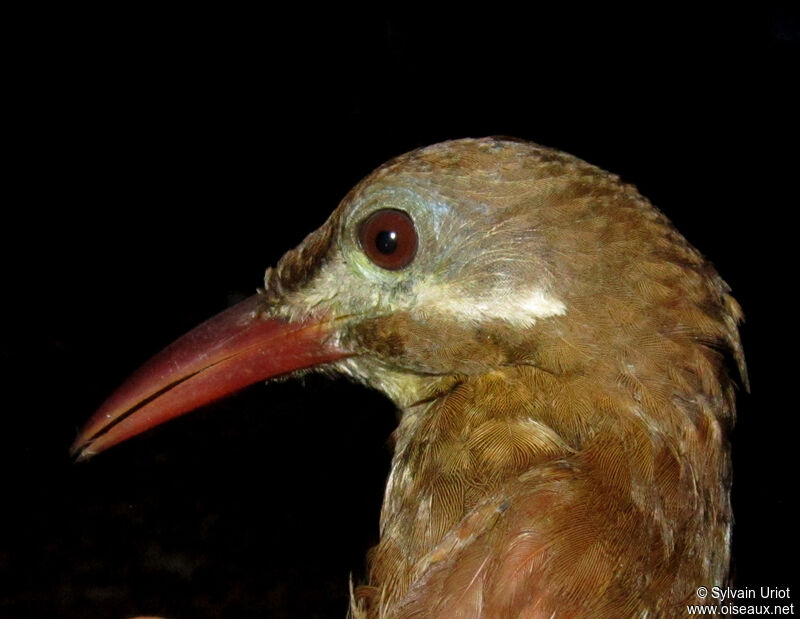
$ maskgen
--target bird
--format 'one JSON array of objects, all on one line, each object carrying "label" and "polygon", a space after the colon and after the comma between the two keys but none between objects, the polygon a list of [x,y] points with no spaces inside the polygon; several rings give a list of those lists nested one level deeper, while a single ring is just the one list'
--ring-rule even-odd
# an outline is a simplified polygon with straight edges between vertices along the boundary
[{"label": "bird", "polygon": [[325,224],[266,271],[263,289],[191,331],[144,365],[102,404],[73,443],[72,452],[81,461],[152,427],[259,381],[314,372],[346,377],[383,392],[398,409],[398,424],[392,435],[393,454],[380,516],[380,540],[368,555],[367,581],[350,590],[351,617],[684,617],[687,604],[703,604],[695,590],[728,583],[732,526],[730,432],[734,424],[737,391],[749,385],[739,329],[744,313],[717,271],[633,185],[568,153],[511,137],[458,138],[413,150],[380,166],[347,194]]}]

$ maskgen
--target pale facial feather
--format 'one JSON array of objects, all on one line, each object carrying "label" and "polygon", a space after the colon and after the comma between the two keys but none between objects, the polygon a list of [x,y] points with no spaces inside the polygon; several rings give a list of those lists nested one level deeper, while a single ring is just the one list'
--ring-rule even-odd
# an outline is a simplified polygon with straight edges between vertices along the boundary
[{"label": "pale facial feather", "polygon": [[467,321],[476,323],[495,320],[502,320],[515,327],[526,328],[533,326],[537,320],[566,314],[567,308],[563,302],[540,287],[533,287],[526,290],[515,290],[500,288],[495,288],[480,296],[468,296],[460,293],[445,285],[436,285],[422,289],[417,300],[420,306],[428,311],[446,314],[459,321]]}]

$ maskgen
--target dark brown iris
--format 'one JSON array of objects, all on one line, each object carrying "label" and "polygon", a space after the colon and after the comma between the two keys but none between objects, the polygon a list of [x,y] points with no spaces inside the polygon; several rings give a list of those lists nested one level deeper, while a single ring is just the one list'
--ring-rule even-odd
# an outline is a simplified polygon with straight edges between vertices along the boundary
[{"label": "dark brown iris", "polygon": [[395,209],[383,209],[373,213],[362,222],[359,229],[359,240],[363,250],[373,263],[387,270],[400,270],[412,262],[416,254],[418,239],[413,220],[405,212]]}]

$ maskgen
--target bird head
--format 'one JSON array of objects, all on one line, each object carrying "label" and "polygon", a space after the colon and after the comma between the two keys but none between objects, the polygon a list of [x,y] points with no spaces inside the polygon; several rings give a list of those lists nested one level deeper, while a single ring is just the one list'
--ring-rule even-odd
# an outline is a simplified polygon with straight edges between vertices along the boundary
[{"label": "bird head", "polygon": [[[728,567],[731,516],[729,448],[725,431],[734,419],[734,381],[726,374],[725,354],[736,360],[745,385],[744,359],[737,328],[742,312],[715,270],[644,197],[618,178],[565,153],[510,139],[455,140],[416,150],[383,165],[356,186],[322,226],[266,272],[264,289],[180,338],[129,378],[90,419],[72,448],[83,459],[158,424],[261,380],[316,370],[348,376],[386,393],[402,411],[381,519],[381,541],[370,557],[370,585],[355,590],[352,613],[445,610],[473,615],[482,607],[492,616],[550,615],[555,609],[573,609],[564,616],[619,616],[682,607],[698,583],[724,583]],[[598,612],[598,603],[621,608],[625,612]]]},{"label": "bird head", "polygon": [[75,441],[73,449],[84,459],[151,427],[257,381],[313,369],[344,374],[383,391],[402,409],[434,396],[460,377],[491,373],[509,367],[527,367],[555,375],[593,375],[618,382],[621,374],[662,372],[693,383],[704,376],[703,360],[728,349],[742,363],[736,324],[741,314],[721,278],[654,207],[620,179],[565,153],[516,140],[488,138],[451,141],[416,150],[386,163],[352,189],[326,223],[266,272],[265,286],[258,294],[196,328],[146,364],[103,404]]}]

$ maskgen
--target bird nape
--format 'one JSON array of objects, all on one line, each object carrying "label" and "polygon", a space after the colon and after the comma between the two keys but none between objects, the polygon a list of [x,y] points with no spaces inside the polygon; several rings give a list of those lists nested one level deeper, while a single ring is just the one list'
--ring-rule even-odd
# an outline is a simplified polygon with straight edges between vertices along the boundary
[{"label": "bird nape", "polygon": [[744,358],[738,332],[741,310],[717,272],[633,186],[568,154],[513,139],[460,139],[412,151],[385,164],[353,188],[323,226],[266,272],[264,290],[186,334],[145,365],[102,405],[72,446],[81,460],[162,422],[260,380],[315,369],[344,375],[384,392],[400,409],[392,463],[382,508],[379,543],[370,554],[368,581],[354,590],[350,608],[354,617],[450,616],[525,617],[683,616],[699,585],[724,585],[728,577],[731,522],[729,432],[735,417],[735,380],[728,375],[725,356],[735,359],[746,387]]}]

